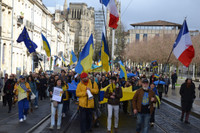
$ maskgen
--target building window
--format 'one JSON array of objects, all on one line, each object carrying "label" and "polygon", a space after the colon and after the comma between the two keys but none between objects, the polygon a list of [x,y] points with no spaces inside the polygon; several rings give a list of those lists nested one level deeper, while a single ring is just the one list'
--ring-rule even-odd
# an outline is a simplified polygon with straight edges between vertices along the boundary
[{"label": "building window", "polygon": [[147,34],[143,34],[143,41],[147,41]]},{"label": "building window", "polygon": [[2,52],[2,64],[5,64],[5,50],[6,44],[4,42]]},{"label": "building window", "polygon": [[140,34],[136,34],[136,41],[137,43],[140,39]]}]

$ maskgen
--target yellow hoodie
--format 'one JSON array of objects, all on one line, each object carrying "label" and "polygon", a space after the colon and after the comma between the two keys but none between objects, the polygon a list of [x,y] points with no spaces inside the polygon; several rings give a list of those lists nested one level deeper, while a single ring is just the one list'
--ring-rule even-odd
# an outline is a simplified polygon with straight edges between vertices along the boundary
[{"label": "yellow hoodie", "polygon": [[88,84],[86,85],[88,86],[84,85],[81,81],[78,85],[76,91],[76,96],[79,97],[79,106],[85,108],[94,108],[94,99],[89,100],[87,95],[86,93],[87,89],[86,89],[87,87],[90,88],[91,93],[94,94],[98,94],[99,90],[96,82],[93,83],[93,89],[92,86],[92,82],[89,80]]}]

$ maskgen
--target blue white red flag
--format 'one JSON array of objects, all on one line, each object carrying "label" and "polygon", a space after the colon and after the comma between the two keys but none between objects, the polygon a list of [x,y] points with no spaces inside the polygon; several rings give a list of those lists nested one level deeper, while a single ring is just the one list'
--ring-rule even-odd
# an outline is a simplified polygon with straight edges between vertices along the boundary
[{"label": "blue white red flag", "polygon": [[115,29],[118,27],[118,24],[117,24],[119,20],[119,16],[117,7],[115,3],[115,0],[100,0],[100,3],[104,4],[108,9],[110,12],[110,13],[109,27],[111,27]]},{"label": "blue white red flag", "polygon": [[177,38],[174,44],[173,48],[173,52],[176,57],[181,63],[187,67],[189,66],[195,54],[195,51],[193,47],[191,39],[188,28],[186,21],[185,19],[181,29],[180,30]]}]

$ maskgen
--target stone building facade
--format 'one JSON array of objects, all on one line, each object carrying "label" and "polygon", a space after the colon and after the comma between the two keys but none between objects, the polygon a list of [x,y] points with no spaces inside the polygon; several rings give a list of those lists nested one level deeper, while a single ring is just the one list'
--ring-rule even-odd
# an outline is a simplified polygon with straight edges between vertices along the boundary
[{"label": "stone building facade", "polygon": [[[1,72],[10,74],[13,73],[19,74],[26,73],[30,71],[34,71],[33,54],[30,54],[24,44],[24,42],[18,44],[16,41],[23,29],[25,25],[31,40],[36,43],[38,47],[35,51],[39,54],[43,60],[41,63],[43,70],[48,70],[54,67],[50,68],[50,58],[46,56],[46,54],[43,49],[43,45],[41,36],[41,32],[46,37],[50,45],[51,49],[51,55],[54,59],[54,56],[58,56],[58,53],[61,52],[69,58],[69,51],[73,50],[74,42],[74,32],[71,30],[67,21],[64,21],[63,26],[61,27],[53,21],[53,16],[49,10],[45,7],[41,0],[4,0],[0,2],[0,25],[1,29],[0,34],[0,64]],[[59,62],[60,66],[63,65]],[[38,68],[40,70],[40,64]],[[51,65],[54,66],[55,64]]]},{"label": "stone building facade", "polygon": [[75,37],[74,48],[75,54],[78,54],[84,46],[88,40],[91,34],[92,33],[94,37],[94,25],[95,27],[94,20],[94,8],[92,7],[88,7],[87,4],[83,3],[70,3],[69,6],[68,14],[67,18],[70,26],[75,33]]}]

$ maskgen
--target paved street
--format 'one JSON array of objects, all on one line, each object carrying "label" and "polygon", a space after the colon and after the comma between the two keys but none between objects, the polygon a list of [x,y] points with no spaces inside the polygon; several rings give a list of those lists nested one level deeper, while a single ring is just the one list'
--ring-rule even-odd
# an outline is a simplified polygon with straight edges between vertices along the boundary
[{"label": "paved street", "polygon": [[34,110],[33,112],[28,114],[27,120],[25,122],[19,123],[18,114],[18,110],[17,103],[14,109],[13,108],[12,113],[6,113],[8,112],[8,108],[7,106],[5,107],[2,106],[2,101],[0,101],[0,133],[23,133],[30,129],[32,127],[40,121],[50,113],[50,108],[49,99],[45,99],[47,100],[39,101],[39,108]]},{"label": "paved street", "polygon": [[[179,120],[180,118],[180,110],[176,109],[177,108],[172,107],[165,103],[162,103],[161,108],[156,110],[156,125],[152,128],[150,128],[150,133],[190,133],[188,132],[195,133],[199,133],[200,131],[200,127],[198,126],[200,123],[200,119],[198,119],[192,116],[189,119],[191,123],[190,125],[187,125]],[[134,116],[125,115],[121,108],[120,114],[119,127],[118,132],[121,133],[135,133],[136,123],[136,118],[132,117]],[[93,132],[98,133],[105,133],[106,131],[106,126],[107,116],[105,110],[100,118],[100,127],[98,128],[93,128]],[[70,128],[67,131],[67,133],[79,133],[80,131],[79,124],[80,126],[79,118],[78,114],[75,119],[71,124]]]}]

